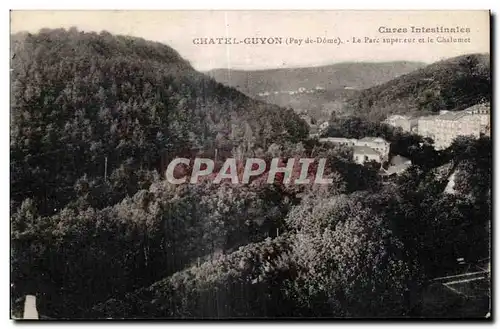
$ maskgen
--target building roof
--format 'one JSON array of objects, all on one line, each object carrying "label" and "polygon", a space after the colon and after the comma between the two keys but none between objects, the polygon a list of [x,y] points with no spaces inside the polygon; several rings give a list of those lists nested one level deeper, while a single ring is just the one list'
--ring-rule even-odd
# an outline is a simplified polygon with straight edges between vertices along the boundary
[{"label": "building roof", "polygon": [[386,121],[395,120],[405,119],[406,120],[410,119],[411,117],[407,115],[393,114],[394,115],[390,115],[386,120]]},{"label": "building roof", "polygon": [[479,111],[483,110],[490,111],[491,106],[490,103],[491,102],[487,102],[483,103],[477,104],[465,109],[464,111],[471,112]]},{"label": "building roof", "polygon": [[418,120],[422,120],[429,121],[435,120],[437,117],[437,115],[429,115],[427,116],[422,116],[418,118]]},{"label": "building roof", "polygon": [[324,142],[341,143],[353,143],[353,144],[357,141],[356,139],[352,139],[340,137],[326,137],[318,139],[320,142]]},{"label": "building roof", "polygon": [[407,158],[400,155],[396,155],[391,158],[390,163],[391,165],[396,166],[401,164],[410,163],[411,165],[411,160]]},{"label": "building roof", "polygon": [[448,112],[444,114],[437,116],[436,118],[440,120],[445,120],[454,121],[459,119],[470,114],[465,111],[456,111],[454,112]]},{"label": "building roof", "polygon": [[396,165],[391,166],[385,171],[384,175],[388,175],[389,176],[393,174],[396,174],[404,172],[407,169],[411,166],[411,162],[406,162],[408,163],[404,163]]},{"label": "building roof", "polygon": [[389,143],[386,140],[380,137],[365,137],[361,139],[358,141],[363,142],[368,142],[385,143]]},{"label": "building roof", "polygon": [[438,120],[455,121],[463,118],[467,116],[471,115],[470,110],[465,110],[463,111],[448,111],[442,114],[436,115],[432,115],[419,117],[419,120],[426,120],[424,121],[430,120],[428,121]]},{"label": "building roof", "polygon": [[380,154],[378,152],[371,148],[366,146],[355,146],[354,149],[354,154],[371,155],[375,155],[380,156]]}]

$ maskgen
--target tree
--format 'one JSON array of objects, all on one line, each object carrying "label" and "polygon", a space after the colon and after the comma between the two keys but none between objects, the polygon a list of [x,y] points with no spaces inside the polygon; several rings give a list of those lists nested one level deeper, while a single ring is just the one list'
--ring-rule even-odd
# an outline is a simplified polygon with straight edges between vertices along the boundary
[{"label": "tree", "polygon": [[[315,314],[313,308],[318,299],[329,304],[331,316],[400,316],[410,312],[411,304],[407,297],[408,292],[416,287],[418,278],[416,271],[412,273],[401,257],[402,244],[393,234],[383,219],[356,201],[343,196],[329,198],[305,198],[303,203],[292,210],[287,219],[287,223],[297,230],[297,237],[294,244],[294,253],[300,272],[295,287],[297,294],[304,304]],[[319,314],[325,311],[320,309]]]},{"label": "tree", "polygon": [[448,157],[454,163],[457,174],[455,181],[455,188],[461,195],[468,195],[474,199],[485,200],[490,197],[491,185],[492,151],[491,139],[487,137],[482,137],[478,139],[469,138],[471,137],[458,136],[446,151]]}]

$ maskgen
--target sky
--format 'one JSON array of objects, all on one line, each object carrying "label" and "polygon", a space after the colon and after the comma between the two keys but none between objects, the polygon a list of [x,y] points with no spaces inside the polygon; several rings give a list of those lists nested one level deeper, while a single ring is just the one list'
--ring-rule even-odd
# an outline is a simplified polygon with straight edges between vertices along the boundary
[{"label": "sky", "polygon": [[[400,60],[430,63],[447,58],[469,53],[489,53],[490,42],[489,11],[257,11],[203,11],[11,11],[11,33],[22,31],[36,32],[42,28],[68,28],[74,26],[81,31],[107,31],[111,33],[135,36],[164,43],[174,48],[198,70],[204,71],[216,68],[259,69],[314,66],[353,61],[378,62]],[[428,28],[445,27],[470,29],[469,33],[411,33],[411,26]],[[200,38],[230,38],[240,44],[218,44],[198,45]],[[245,44],[244,40],[259,38],[276,37],[281,38],[283,44]],[[324,43],[320,44],[304,43],[307,38],[314,40],[318,38],[339,39],[343,44]],[[414,42],[391,44],[383,43],[384,38],[406,39]],[[470,40],[466,43],[437,41],[449,36]],[[385,30],[395,28],[407,29],[407,33],[380,33],[380,27]],[[290,37],[297,41],[291,44],[285,44]],[[435,41],[430,44],[428,37]],[[425,42],[418,42],[422,37]]]}]

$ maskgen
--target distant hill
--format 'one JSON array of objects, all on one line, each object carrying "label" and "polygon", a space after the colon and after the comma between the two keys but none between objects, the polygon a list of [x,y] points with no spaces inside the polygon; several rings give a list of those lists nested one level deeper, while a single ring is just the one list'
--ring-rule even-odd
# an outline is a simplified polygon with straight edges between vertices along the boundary
[{"label": "distant hill", "polygon": [[206,73],[222,84],[233,87],[244,93],[261,100],[284,107],[290,107],[299,112],[307,111],[309,115],[318,120],[327,119],[331,113],[342,109],[345,99],[354,95],[360,90],[382,83],[425,66],[425,63],[399,61],[401,62],[369,63],[352,63],[348,62],[324,66],[297,68],[285,68],[253,71],[220,69],[212,70]]},{"label": "distant hill", "polygon": [[309,93],[302,93],[294,94],[284,93],[272,94],[265,96],[251,96],[257,99],[273,104],[284,107],[291,107],[296,113],[306,114],[317,121],[323,121],[328,120],[333,112],[338,113],[342,113],[345,107],[345,101],[360,92],[359,90],[351,89],[339,89],[335,90],[315,90]]},{"label": "distant hill", "polygon": [[427,114],[444,110],[460,110],[491,99],[491,79],[490,58],[489,54],[470,54],[452,58],[437,62],[384,83],[359,92],[347,101],[346,110],[353,114],[365,116],[374,120],[382,120],[391,114]]},{"label": "distant hill", "polygon": [[349,62],[317,67],[287,68],[248,71],[242,70],[215,69],[206,73],[217,81],[226,85],[234,87],[241,91],[250,95],[256,95],[268,91],[295,91],[300,88],[304,88],[308,90],[313,89],[318,86],[328,90],[335,90],[347,88],[359,89],[363,89],[371,87],[377,84],[383,83],[401,75],[408,73],[424,66],[425,63],[400,61],[401,62],[367,63],[359,63]]}]

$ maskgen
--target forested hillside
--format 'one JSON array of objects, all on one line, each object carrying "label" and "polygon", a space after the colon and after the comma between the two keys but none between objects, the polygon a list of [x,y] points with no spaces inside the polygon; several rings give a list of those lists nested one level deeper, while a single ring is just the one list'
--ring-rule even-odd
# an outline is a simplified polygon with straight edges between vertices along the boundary
[{"label": "forested hillside", "polygon": [[307,135],[307,125],[290,110],[252,100],[234,89],[222,85],[193,69],[176,51],[165,45],[131,37],[80,32],[75,29],[62,30],[43,30],[36,34],[17,34],[12,37],[11,159],[12,199],[15,209],[29,195],[44,214],[49,214],[75,197],[74,186],[76,180],[85,177],[94,188],[99,188],[105,196],[102,206],[111,205],[148,184],[154,171],[163,170],[162,165],[167,159],[195,150],[213,151],[217,148],[232,153],[244,152],[249,147],[268,147],[271,141],[296,140]]},{"label": "forested hillside", "polygon": [[397,113],[401,114],[424,115],[443,110],[460,110],[491,99],[491,81],[490,58],[489,54],[470,54],[456,57],[437,62],[379,85],[362,91],[347,101],[346,109],[350,114],[364,116],[376,121],[384,120],[388,115]]}]

